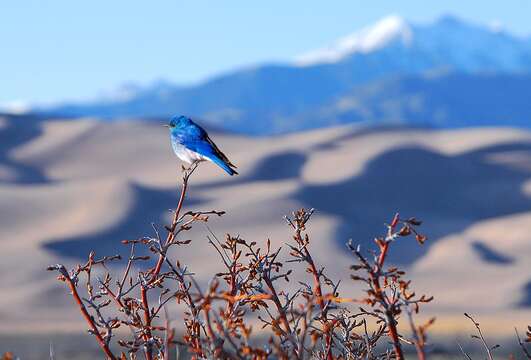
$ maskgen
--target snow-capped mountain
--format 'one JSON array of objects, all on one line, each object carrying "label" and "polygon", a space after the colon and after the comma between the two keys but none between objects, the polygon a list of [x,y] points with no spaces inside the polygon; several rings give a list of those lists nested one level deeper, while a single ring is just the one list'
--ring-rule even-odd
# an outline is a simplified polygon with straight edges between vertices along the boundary
[{"label": "snow-capped mountain", "polygon": [[380,20],[376,24],[344,37],[340,39],[335,43],[330,46],[312,51],[301,55],[296,59],[295,63],[302,66],[309,66],[318,64],[338,62],[349,56],[358,53],[364,54],[378,50],[388,45],[393,42],[399,42],[406,46],[410,45],[413,35],[412,28],[403,18],[395,15],[391,15]]},{"label": "snow-capped mountain", "polygon": [[8,114],[19,115],[28,113],[32,111],[32,108],[30,104],[24,101],[19,100],[21,101],[15,101],[0,103],[0,112],[6,113]]},{"label": "snow-capped mountain", "polygon": [[339,63],[353,57],[361,56],[382,51],[386,48],[399,48],[412,54],[432,58],[460,70],[479,71],[485,70],[502,71],[528,71],[531,67],[531,42],[527,39],[518,38],[505,32],[498,26],[482,26],[465,23],[454,17],[448,16],[443,17],[433,24],[425,25],[415,25],[398,16],[389,16],[366,28],[342,38],[330,46],[303,54],[295,60],[295,64],[303,66],[313,66],[321,64]]},{"label": "snow-capped mountain", "polygon": [[[371,26],[344,37],[330,46],[306,53],[290,63],[258,66],[220,75],[196,86],[180,87],[163,82],[147,87],[118,92],[125,96],[111,96],[104,100],[81,104],[68,104],[46,110],[51,113],[74,116],[89,115],[111,119],[125,117],[167,117],[176,113],[185,113],[201,117],[206,121],[230,130],[256,134],[266,134],[297,130],[355,121],[397,120],[408,123],[409,118],[393,113],[392,109],[403,108],[403,101],[410,101],[410,97],[394,96],[401,103],[387,110],[385,116],[378,117],[379,111],[368,109],[356,114],[330,111],[346,97],[350,103],[362,99],[378,99],[378,91],[388,90],[381,85],[390,82],[400,89],[400,83],[415,84],[411,97],[427,99],[436,93],[439,98],[435,102],[451,115],[435,119],[436,109],[428,109],[413,116],[414,106],[407,113],[416,119],[422,114],[426,123],[435,123],[441,126],[462,126],[465,117],[468,125],[491,124],[496,121],[488,115],[496,112],[496,119],[504,118],[504,124],[531,124],[531,107],[519,102],[518,119],[508,102],[511,98],[520,99],[531,91],[531,81],[525,74],[531,74],[531,40],[515,36],[497,27],[471,24],[448,15],[430,24],[412,24],[397,16],[389,16]],[[491,102],[482,104],[473,93],[463,93],[462,89],[472,90],[481,83]],[[500,96],[500,103],[492,102],[497,91],[504,91],[503,81],[518,79],[509,89],[516,93]],[[437,90],[424,92],[424,85]],[[489,107],[495,107],[494,112],[489,112]],[[460,94],[456,101],[454,94]],[[314,119],[317,113],[320,121]]]}]

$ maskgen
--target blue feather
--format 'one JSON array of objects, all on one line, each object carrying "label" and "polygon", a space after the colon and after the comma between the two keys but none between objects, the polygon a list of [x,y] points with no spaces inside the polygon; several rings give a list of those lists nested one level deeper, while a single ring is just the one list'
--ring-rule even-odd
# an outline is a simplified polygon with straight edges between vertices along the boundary
[{"label": "blue feather", "polygon": [[[200,155],[207,158],[219,166],[230,175],[239,174],[233,169],[237,167],[224,155],[210,138],[205,130],[201,127],[193,122],[190,118],[183,116],[176,117],[172,118],[169,124],[172,144],[174,145],[174,150],[178,156],[184,159],[177,151],[174,144],[179,144],[183,146],[187,149]],[[184,160],[189,162],[190,160]]]},{"label": "blue feather", "polygon": [[182,142],[185,147],[195,152],[208,158],[223,169],[231,176],[238,173],[232,169],[228,161],[224,160],[225,156],[215,145],[208,137],[202,140],[192,140],[188,139]]}]

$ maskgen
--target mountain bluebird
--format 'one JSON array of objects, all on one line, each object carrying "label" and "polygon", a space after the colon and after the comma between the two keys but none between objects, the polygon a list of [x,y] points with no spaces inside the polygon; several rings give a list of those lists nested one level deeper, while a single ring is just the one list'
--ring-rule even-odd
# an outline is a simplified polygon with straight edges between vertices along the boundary
[{"label": "mountain bluebird", "polygon": [[189,164],[193,164],[202,161],[207,160],[216,164],[224,170],[230,175],[239,174],[233,169],[237,167],[224,155],[210,138],[205,130],[201,127],[193,122],[189,117],[183,116],[174,116],[166,126],[169,128],[171,141],[174,152],[181,160]]}]

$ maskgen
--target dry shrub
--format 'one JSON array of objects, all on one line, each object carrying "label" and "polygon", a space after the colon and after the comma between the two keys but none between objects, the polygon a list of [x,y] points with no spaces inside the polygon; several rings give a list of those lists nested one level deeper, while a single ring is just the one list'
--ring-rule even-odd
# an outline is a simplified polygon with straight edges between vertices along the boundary
[{"label": "dry shrub", "polygon": [[[404,358],[403,344],[414,345],[419,360],[426,357],[426,330],[435,320],[416,326],[412,316],[418,312],[421,304],[431,301],[432,297],[416,296],[402,270],[385,264],[391,246],[400,238],[413,236],[421,245],[427,238],[416,230],[420,223],[416,218],[402,219],[397,213],[386,227],[385,235],[375,239],[376,249],[367,253],[349,243],[355,262],[350,280],[363,283],[365,289],[363,298],[344,297],[339,294],[339,280],[331,279],[312,257],[307,225],[314,211],[301,209],[285,219],[293,234],[285,249],[272,247],[269,240],[261,243],[227,235],[223,241],[209,236],[209,244],[224,266],[224,271],[213,276],[206,289],[202,289],[187,266],[168,256],[168,251],[174,247],[186,248],[191,240],[181,240],[182,234],[190,230],[195,223],[207,221],[210,216],[223,216],[223,211],[190,211],[182,213],[189,179],[197,166],[184,170],[182,191],[172,220],[163,238],[157,230],[155,236],[123,241],[130,251],[121,276],[113,279],[105,264],[122,260],[120,256],[96,257],[93,251],[86,262],[69,271],[61,264],[50,266],[48,270],[59,271],[59,280],[66,283],[81,314],[106,357],[110,359],[136,359],[139,354],[147,359],[169,359],[170,349],[176,346],[184,347],[193,358],[246,359],[278,358],[283,359],[355,359]],[[185,332],[179,338],[164,315],[168,302],[176,302],[185,308],[183,322]],[[401,316],[406,317],[411,329],[410,336],[398,333],[397,324]],[[302,279],[291,293],[284,290],[286,282],[293,278]],[[115,335],[119,327],[129,328],[131,335],[125,339]],[[147,247],[153,256],[137,256],[138,247]],[[95,277],[93,273],[98,266],[104,275]],[[259,331],[250,325],[258,323],[263,328]],[[377,325],[370,330],[369,323]]]}]

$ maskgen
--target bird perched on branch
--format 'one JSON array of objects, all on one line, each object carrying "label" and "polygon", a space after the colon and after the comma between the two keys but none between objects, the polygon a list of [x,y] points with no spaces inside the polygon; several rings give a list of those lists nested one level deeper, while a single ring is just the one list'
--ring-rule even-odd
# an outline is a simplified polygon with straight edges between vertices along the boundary
[{"label": "bird perched on branch", "polygon": [[208,160],[214,163],[223,169],[230,175],[238,174],[234,169],[237,167],[224,155],[210,138],[204,129],[192,121],[189,117],[183,116],[174,116],[166,126],[169,128],[171,141],[174,152],[181,160],[191,165],[197,162]]}]

